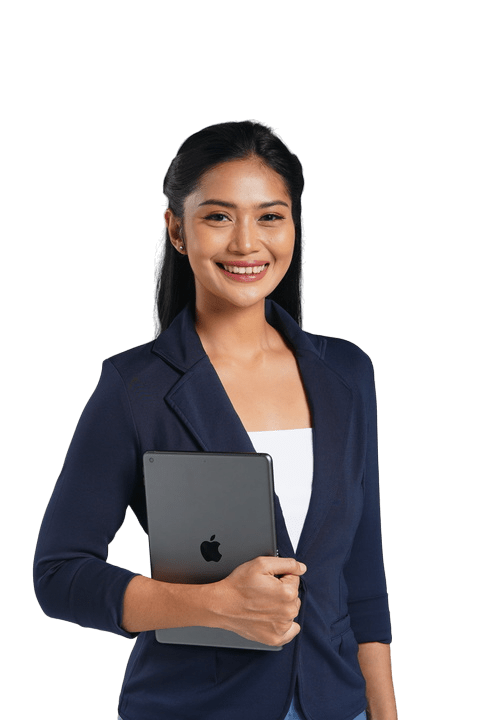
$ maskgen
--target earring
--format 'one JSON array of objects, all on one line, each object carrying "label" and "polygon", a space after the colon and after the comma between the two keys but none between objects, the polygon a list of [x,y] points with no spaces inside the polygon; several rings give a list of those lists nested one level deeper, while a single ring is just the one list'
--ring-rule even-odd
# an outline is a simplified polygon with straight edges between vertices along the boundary
[{"label": "earring", "polygon": [[184,246],[183,245],[179,245],[179,250],[181,250],[179,251],[184,250]]}]

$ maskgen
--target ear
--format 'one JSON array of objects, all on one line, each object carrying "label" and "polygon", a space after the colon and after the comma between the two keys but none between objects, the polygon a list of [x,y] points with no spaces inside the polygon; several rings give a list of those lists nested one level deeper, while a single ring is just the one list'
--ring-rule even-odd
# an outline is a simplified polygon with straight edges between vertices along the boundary
[{"label": "ear", "polygon": [[170,241],[176,250],[181,254],[185,255],[187,254],[185,241],[183,235],[183,231],[181,219],[175,216],[171,210],[167,209],[164,216]]}]

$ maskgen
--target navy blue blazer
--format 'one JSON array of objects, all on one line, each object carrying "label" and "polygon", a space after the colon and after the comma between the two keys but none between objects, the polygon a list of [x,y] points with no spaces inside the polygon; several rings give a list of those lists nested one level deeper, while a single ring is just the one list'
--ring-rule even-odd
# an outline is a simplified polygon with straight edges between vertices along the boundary
[{"label": "navy blue blazer", "polygon": [[[300,585],[300,634],[278,652],[158,644],[153,631],[139,633],[129,660],[120,698],[119,712],[124,720],[226,720],[282,720],[290,704],[297,680],[301,707],[309,720],[351,720],[366,707],[365,684],[357,659],[358,643],[392,641],[382,551],[378,480],[376,406],[373,367],[367,354],[348,341],[305,333],[281,307],[267,300],[266,319],[286,337],[295,352],[313,418],[314,472],[311,499],[296,553],[290,541],[279,500],[275,497],[276,526],[279,555],[297,558],[308,566]],[[108,546],[122,524],[129,504],[147,533],[142,457],[146,450],[224,451],[254,452],[253,446],[195,332],[193,308],[188,305],[156,340],[105,360],[101,378],[80,419],[41,527],[34,563],[35,591],[46,615],[134,638],[121,627],[123,595],[135,572],[106,563]]]}]

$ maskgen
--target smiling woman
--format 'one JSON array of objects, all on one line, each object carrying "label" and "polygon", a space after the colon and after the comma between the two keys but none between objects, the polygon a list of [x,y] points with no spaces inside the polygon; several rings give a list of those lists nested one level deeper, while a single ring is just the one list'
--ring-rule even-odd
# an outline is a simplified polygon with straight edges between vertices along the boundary
[{"label": "smiling woman", "polygon": [[[82,416],[42,524],[35,559],[35,590],[46,614],[137,639],[125,675],[118,709],[123,720],[169,718],[223,720],[362,720],[367,706],[376,718],[396,719],[389,649],[391,635],[380,526],[375,393],[372,364],[366,353],[348,341],[305,333],[300,327],[301,209],[303,178],[300,162],[268,127],[248,121],[211,126],[189,137],[180,148],[167,173],[163,187],[167,196],[165,247],[157,285],[157,304],[160,333],[155,340],[105,360],[101,379]],[[122,523],[129,504],[148,533],[142,466],[143,453],[150,451],[270,453],[275,475],[275,517],[278,557],[254,557],[217,582],[199,584],[162,582],[107,563],[108,545]],[[156,640],[155,629],[190,626],[221,628],[282,651],[167,644]]]},{"label": "smiling woman", "polygon": [[[248,267],[248,243],[253,241],[251,231],[254,223],[258,242],[260,237],[278,240],[293,230],[293,249],[284,277],[276,285],[272,282],[269,298],[281,304],[297,322],[301,322],[300,277],[301,267],[301,199],[304,183],[301,163],[269,129],[258,123],[225,123],[203,129],[190,137],[182,144],[165,177],[164,190],[169,202],[166,218],[167,224],[163,260],[157,280],[157,303],[159,326],[165,329],[184,306],[195,297],[195,271],[192,264],[193,247],[186,249],[185,234],[190,234],[189,243],[193,242],[193,234],[211,229],[211,240],[214,230],[218,235],[238,243],[247,242],[247,254],[242,248],[224,249],[227,254],[217,259],[219,263],[230,259],[229,267]],[[262,260],[255,249],[251,252],[253,265]],[[189,253],[189,262],[182,262],[181,254]],[[234,270],[233,274],[244,275]]]},{"label": "smiling woman", "polygon": [[194,277],[197,308],[201,310],[205,304],[226,302],[245,307],[260,302],[263,314],[263,300],[278,286],[290,266],[295,242],[295,229],[291,211],[291,203],[288,191],[281,176],[254,156],[249,158],[222,163],[205,174],[196,190],[188,196],[184,204],[184,215],[182,220],[174,216],[171,210],[167,210],[166,219],[171,242],[178,251],[187,255]]}]

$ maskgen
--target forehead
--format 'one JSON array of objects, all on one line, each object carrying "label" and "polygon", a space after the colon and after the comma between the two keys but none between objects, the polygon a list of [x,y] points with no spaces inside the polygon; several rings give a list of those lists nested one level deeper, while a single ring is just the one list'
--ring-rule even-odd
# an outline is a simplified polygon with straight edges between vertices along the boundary
[{"label": "forehead", "polygon": [[277,199],[282,200],[290,205],[290,196],[283,177],[264,163],[258,158],[245,158],[222,163],[204,173],[196,190],[187,197],[186,202],[192,209],[208,199],[216,199],[228,202],[241,206],[255,205]]}]

